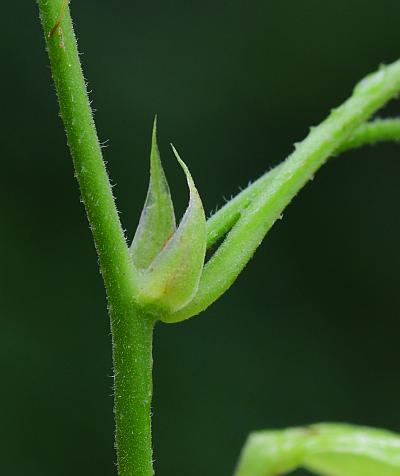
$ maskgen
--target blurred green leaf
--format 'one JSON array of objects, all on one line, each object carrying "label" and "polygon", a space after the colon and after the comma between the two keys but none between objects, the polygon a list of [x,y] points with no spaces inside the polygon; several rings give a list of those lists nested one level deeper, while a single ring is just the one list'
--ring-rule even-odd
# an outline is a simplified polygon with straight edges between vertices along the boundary
[{"label": "blurred green leaf", "polygon": [[235,476],[275,476],[287,474],[301,467],[321,476],[400,476],[400,436],[385,430],[374,429],[343,424],[320,424],[307,427],[273,431],[264,431],[256,432],[250,435],[241,455]]}]

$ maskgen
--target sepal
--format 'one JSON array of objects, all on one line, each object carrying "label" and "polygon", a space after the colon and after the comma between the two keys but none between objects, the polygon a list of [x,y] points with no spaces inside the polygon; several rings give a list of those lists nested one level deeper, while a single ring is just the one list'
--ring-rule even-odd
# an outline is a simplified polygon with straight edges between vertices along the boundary
[{"label": "sepal", "polygon": [[134,266],[139,269],[147,269],[173,234],[176,228],[174,210],[169,188],[165,174],[161,163],[159,151],[157,143],[157,121],[155,118],[153,129],[150,162],[150,182],[144,207],[140,219],[130,250]]}]

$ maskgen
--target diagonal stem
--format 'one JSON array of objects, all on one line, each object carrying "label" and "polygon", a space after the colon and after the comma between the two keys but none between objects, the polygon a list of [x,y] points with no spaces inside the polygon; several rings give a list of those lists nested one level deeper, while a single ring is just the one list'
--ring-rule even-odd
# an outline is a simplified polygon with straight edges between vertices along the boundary
[{"label": "diagonal stem", "polygon": [[295,150],[277,169],[268,187],[255,197],[247,208],[241,210],[239,218],[222,243],[205,265],[196,296],[188,305],[175,313],[170,322],[177,322],[202,312],[228,289],[251,258],[264,237],[289,203],[325,162],[350,139],[357,129],[388,101],[400,94],[400,59],[363,79],[355,88],[352,96],[339,107],[331,111],[331,113],[318,127],[312,128],[309,134],[301,143],[297,144]]},{"label": "diagonal stem", "polygon": [[[248,207],[252,201],[268,188],[284,163],[280,163],[272,169],[261,176],[250,185],[234,197],[213,215],[207,221],[207,248],[209,248],[227,233],[237,221],[240,217],[241,211]],[[362,124],[354,133],[334,154],[338,154],[367,145],[372,145],[383,142],[395,141],[400,142],[400,119],[395,118],[391,119],[379,119]]]}]

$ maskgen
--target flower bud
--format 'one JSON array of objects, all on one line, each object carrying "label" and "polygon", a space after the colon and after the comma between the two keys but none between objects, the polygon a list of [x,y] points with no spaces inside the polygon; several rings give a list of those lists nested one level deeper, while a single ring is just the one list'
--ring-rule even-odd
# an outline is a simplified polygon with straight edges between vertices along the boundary
[{"label": "flower bud", "polygon": [[176,231],[173,209],[168,187],[159,157],[154,130],[153,137],[150,184],[146,201],[135,237],[131,247],[133,262],[139,273],[139,289],[137,300],[139,304],[154,313],[164,322],[169,322],[169,316],[185,306],[192,300],[197,291],[204,263],[206,248],[206,220],[201,200],[189,171],[173,147],[176,157],[186,175],[190,196],[188,207]]}]

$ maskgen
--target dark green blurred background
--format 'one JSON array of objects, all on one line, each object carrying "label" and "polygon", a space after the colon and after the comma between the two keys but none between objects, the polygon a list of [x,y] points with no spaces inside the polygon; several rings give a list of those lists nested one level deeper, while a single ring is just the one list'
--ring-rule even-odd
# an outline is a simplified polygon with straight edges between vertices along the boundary
[{"label": "dark green blurred background", "polygon": [[[154,434],[156,469],[159,475],[230,476],[244,440],[250,430],[335,420],[386,427],[400,432],[399,265],[400,220],[398,216],[400,164],[400,147],[384,144],[332,160],[295,200],[231,290],[202,316],[176,326],[158,325],[155,339]],[[173,141],[191,169],[208,212],[289,153],[296,142],[349,95],[355,82],[380,64],[400,57],[398,0],[267,1],[135,1],[73,0],[71,4],[96,114],[100,138],[109,141],[105,154],[124,226],[131,240],[147,189],[150,136],[154,113],[159,113],[159,143],[178,211],[183,212],[187,199],[186,183],[167,145]],[[103,287],[59,118],[34,0],[3,3],[1,18],[1,200],[0,269],[1,315],[0,474],[7,476],[110,476],[114,474],[111,360],[109,328]],[[399,103],[387,107],[388,115],[400,113]]]}]

